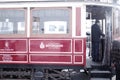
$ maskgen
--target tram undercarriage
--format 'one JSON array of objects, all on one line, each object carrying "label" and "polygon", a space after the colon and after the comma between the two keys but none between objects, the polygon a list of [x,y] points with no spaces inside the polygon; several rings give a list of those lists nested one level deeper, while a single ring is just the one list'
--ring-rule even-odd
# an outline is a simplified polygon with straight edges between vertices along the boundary
[{"label": "tram undercarriage", "polygon": [[[75,77],[79,77],[80,69],[78,66],[76,68],[75,66],[71,67],[59,66],[59,69],[57,65],[56,67],[54,66],[50,66],[44,65],[46,66],[36,65],[37,66],[33,65],[13,65],[15,64],[11,65],[7,66],[9,65],[1,65],[0,68],[0,80],[80,80]],[[77,75],[79,76],[76,76]]]}]

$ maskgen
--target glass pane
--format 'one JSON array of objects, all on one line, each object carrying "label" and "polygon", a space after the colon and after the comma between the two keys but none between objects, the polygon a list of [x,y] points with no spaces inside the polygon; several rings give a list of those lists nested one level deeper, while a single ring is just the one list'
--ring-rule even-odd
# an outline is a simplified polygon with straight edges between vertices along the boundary
[{"label": "glass pane", "polygon": [[13,9],[0,9],[0,34],[24,34],[25,32],[25,12],[26,11],[22,10],[17,9],[19,10]]},{"label": "glass pane", "polygon": [[34,9],[32,13],[32,22],[33,20],[32,25],[32,34],[67,34],[69,33],[70,17],[70,10],[66,9],[68,8],[63,9],[62,7],[62,9],[56,8],[47,8],[45,9],[38,9],[40,10],[36,9],[36,10]]},{"label": "glass pane", "polygon": [[115,37],[119,37],[120,35],[120,26],[119,28],[120,22],[120,14],[119,16],[120,12],[120,9],[115,9],[114,16],[114,28],[113,26],[114,32],[113,33]]}]

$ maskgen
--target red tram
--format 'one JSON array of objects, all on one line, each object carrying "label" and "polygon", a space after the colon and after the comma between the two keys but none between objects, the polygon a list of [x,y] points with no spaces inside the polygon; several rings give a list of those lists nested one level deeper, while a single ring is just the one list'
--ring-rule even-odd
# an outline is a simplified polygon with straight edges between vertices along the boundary
[{"label": "red tram", "polygon": [[[119,15],[119,11],[117,11],[113,8],[119,9],[119,6],[112,7],[115,5],[102,3],[98,4],[95,4],[96,2],[93,3],[83,2],[55,1],[50,2],[48,1],[31,1],[33,0],[27,1],[28,0],[22,1],[23,0],[19,1],[1,1],[0,4],[0,80],[20,80],[68,80],[70,79],[70,75],[69,70],[73,69],[77,71],[80,69],[85,67],[86,65],[86,22],[94,22],[94,19],[99,19],[101,22],[102,27],[101,28],[106,35],[106,42],[105,46],[107,47],[105,51],[109,53],[111,49],[111,45],[108,43],[111,43],[113,38],[112,37],[112,32],[110,31],[115,31],[113,35],[120,36],[117,34],[119,31],[118,27],[119,23],[119,18],[116,19],[117,16],[114,12],[116,11]],[[103,62],[110,61],[108,57],[108,60],[104,60],[106,56],[104,56]],[[98,8],[102,12],[98,13],[97,13]],[[62,71],[63,69],[67,69],[68,71]]]}]

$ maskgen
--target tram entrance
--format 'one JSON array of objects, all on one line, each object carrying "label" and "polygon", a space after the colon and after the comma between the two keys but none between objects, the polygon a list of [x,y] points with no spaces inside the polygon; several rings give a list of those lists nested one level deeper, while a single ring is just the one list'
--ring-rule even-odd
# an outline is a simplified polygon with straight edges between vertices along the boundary
[{"label": "tram entrance", "polygon": [[110,70],[110,53],[111,47],[112,27],[112,9],[111,7],[99,6],[88,5],[86,8],[86,25],[87,23],[86,28],[87,30],[86,35],[88,36],[87,39],[87,48],[86,65],[87,69],[91,69],[89,71],[91,75],[90,78],[90,79],[94,79],[98,78],[102,80],[103,79],[107,80],[105,79],[111,80],[112,76],[111,77],[112,72]]},{"label": "tram entrance", "polygon": [[91,41],[95,39],[92,39],[92,31],[91,33],[92,29],[91,31],[92,27],[91,27],[94,23],[95,25],[96,20],[97,20],[101,23],[99,24],[101,32],[106,36],[101,36],[100,38],[99,47],[99,51],[97,50],[99,54],[96,56],[99,58],[97,62],[101,63],[103,65],[110,65],[110,53],[111,43],[110,45],[111,41],[112,34],[111,36],[111,34],[112,30],[111,32],[112,28],[112,8],[110,7],[96,6],[92,5],[88,5],[86,8],[86,28],[87,32],[86,30],[87,40],[87,52],[86,50],[87,54],[87,59],[91,59],[92,61],[93,57],[93,55],[96,53],[92,52],[96,49],[93,47],[93,41]]}]

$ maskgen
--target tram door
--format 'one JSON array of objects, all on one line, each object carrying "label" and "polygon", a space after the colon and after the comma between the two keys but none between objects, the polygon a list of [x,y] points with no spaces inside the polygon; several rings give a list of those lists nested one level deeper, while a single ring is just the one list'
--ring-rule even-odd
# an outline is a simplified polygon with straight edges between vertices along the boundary
[{"label": "tram door", "polygon": [[110,52],[111,48],[112,44],[111,46],[112,40],[112,8],[107,8],[105,11],[105,16],[106,20],[105,25],[106,23],[105,29],[105,33],[106,37],[105,38],[105,43],[104,54],[103,63],[102,61],[103,65],[110,65]]},{"label": "tram door", "polygon": [[110,64],[110,52],[111,44],[110,46],[111,40],[111,36],[112,30],[111,32],[112,28],[112,8],[108,7],[98,6],[88,5],[86,8],[86,31],[88,39],[87,42],[87,46],[89,46],[88,49],[89,47],[89,51],[87,55],[87,56],[91,57],[92,56],[91,52],[92,54],[92,48],[91,37],[90,39],[91,35],[91,26],[96,22],[94,21],[99,20],[100,22],[100,28],[105,35],[105,37],[101,37],[101,40],[99,50],[99,60],[103,63],[101,64],[108,65]]}]

